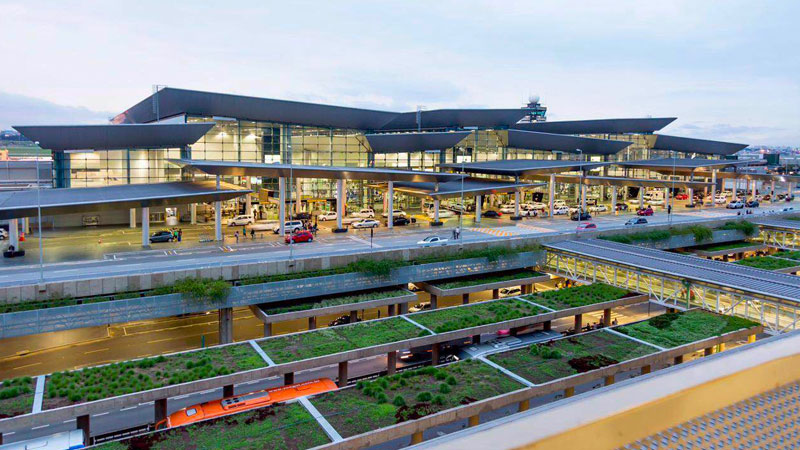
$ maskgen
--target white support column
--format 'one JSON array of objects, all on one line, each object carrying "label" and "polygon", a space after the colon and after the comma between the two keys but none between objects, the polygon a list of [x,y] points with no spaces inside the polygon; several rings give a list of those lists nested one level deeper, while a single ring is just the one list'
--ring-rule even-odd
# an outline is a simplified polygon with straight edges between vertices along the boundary
[{"label": "white support column", "polygon": [[136,228],[136,209],[134,208],[130,208],[129,213],[129,227],[133,229],[134,228]]},{"label": "white support column", "polygon": [[549,217],[553,217],[554,210],[555,178],[555,173],[550,174],[549,186],[548,188],[549,204]]},{"label": "white support column", "polygon": [[717,175],[717,171],[715,168],[712,172],[711,184],[710,193],[711,203],[712,207],[716,207],[716,191]]},{"label": "white support column", "polygon": [[[245,210],[245,214],[250,215],[248,214],[252,214],[252,202],[251,193],[246,194]],[[248,190],[252,189],[252,184],[250,176],[246,177],[246,186]]]},{"label": "white support column", "polygon": [[437,198],[433,200],[434,206],[434,223],[438,223],[440,222],[439,217],[439,210],[440,200]]},{"label": "white support column", "polygon": [[580,187],[580,191],[581,197],[580,196],[581,202],[581,212],[586,212],[586,204],[587,190],[587,186],[581,183]]},{"label": "white support column", "polygon": [[774,203],[775,201],[775,182],[774,178],[771,182],[771,188],[770,199],[770,203]]},{"label": "white support column", "polygon": [[9,220],[9,245],[13,245],[16,250],[19,250],[19,226],[18,219],[14,218]]},{"label": "white support column", "polygon": [[645,190],[644,186],[640,186],[639,191],[639,209],[640,209],[644,208],[644,190]]},{"label": "white support column", "polygon": [[279,215],[278,219],[279,223],[279,234],[284,237],[285,233],[286,211],[286,177],[279,177],[279,203],[278,207],[279,211]]},{"label": "white support column", "polygon": [[23,232],[27,235],[28,233],[29,235],[31,230],[30,223],[30,218],[28,217],[24,217],[23,220],[23,228],[22,226]]},{"label": "white support column", "polygon": [[150,243],[149,238],[149,207],[142,207],[142,215],[141,219],[142,227],[142,247],[149,247]]},{"label": "white support column", "polygon": [[[222,202],[218,200],[215,203],[215,241],[223,241],[222,232],[222,217],[221,213],[222,207]],[[219,190],[220,188],[220,177],[218,174],[216,177],[216,189]]]},{"label": "white support column", "polygon": [[345,187],[343,178],[342,179],[337,180],[337,200],[336,204],[337,212],[337,229],[341,230],[343,229],[343,225],[342,221],[345,211],[344,205],[345,201],[344,199],[345,197],[344,191]]},{"label": "white support column", "polygon": [[296,187],[295,204],[295,214],[299,214],[302,210],[302,184],[301,179],[297,178],[295,183]]},{"label": "white support column", "polygon": [[476,195],[475,200],[475,221],[476,223],[480,223],[481,221],[482,207],[482,196],[480,195]]},{"label": "white support column", "polygon": [[190,206],[190,223],[194,226],[197,222],[197,204],[195,203],[191,203]]},{"label": "white support column", "polygon": [[665,187],[664,202],[664,207],[665,211],[669,207],[670,203],[671,191],[669,187]]},{"label": "white support column", "polygon": [[618,195],[617,186],[612,186],[611,197],[611,208],[612,214],[616,215],[617,213],[617,207],[616,209],[617,199]]},{"label": "white support column", "polygon": [[687,188],[687,193],[689,204],[690,205],[694,205],[693,192],[693,188]]},{"label": "white support column", "polygon": [[520,192],[519,190],[515,190],[514,194],[515,202],[515,217],[519,218],[520,216]]},{"label": "white support column", "polygon": [[387,204],[388,218],[387,225],[389,229],[393,229],[393,222],[394,218],[393,213],[394,208],[393,203],[394,190],[393,187],[393,181],[388,181],[387,186],[388,184],[387,195]]}]

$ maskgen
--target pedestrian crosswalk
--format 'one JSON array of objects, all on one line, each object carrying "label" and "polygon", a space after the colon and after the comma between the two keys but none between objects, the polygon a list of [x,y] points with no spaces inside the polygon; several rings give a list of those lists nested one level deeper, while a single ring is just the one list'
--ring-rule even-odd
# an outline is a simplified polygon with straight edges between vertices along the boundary
[{"label": "pedestrian crosswalk", "polygon": [[516,235],[515,232],[507,229],[506,230],[495,228],[469,228],[470,231],[488,234],[500,237],[511,237]]}]

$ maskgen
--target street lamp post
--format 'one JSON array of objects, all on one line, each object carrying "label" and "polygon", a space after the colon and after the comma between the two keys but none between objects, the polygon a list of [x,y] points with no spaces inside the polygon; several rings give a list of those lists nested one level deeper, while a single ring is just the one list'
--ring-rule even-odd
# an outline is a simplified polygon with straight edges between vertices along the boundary
[{"label": "street lamp post", "polygon": [[672,158],[672,186],[669,197],[668,202],[669,202],[668,207],[668,225],[672,225],[672,212],[674,208],[674,199],[676,163],[675,152],[671,149],[670,154]]},{"label": "street lamp post", "polygon": [[[37,197],[37,220],[39,252],[40,283],[44,283],[43,270],[43,248],[42,225],[41,211],[40,190],[40,176],[39,161],[41,156],[37,150],[36,163],[36,175]],[[39,145],[39,141],[34,142],[38,148]]]}]

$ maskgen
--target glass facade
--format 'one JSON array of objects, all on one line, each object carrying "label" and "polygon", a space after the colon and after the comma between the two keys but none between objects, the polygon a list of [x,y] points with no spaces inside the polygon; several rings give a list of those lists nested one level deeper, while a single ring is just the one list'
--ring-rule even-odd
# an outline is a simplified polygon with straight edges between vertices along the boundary
[{"label": "glass facade", "polygon": [[180,149],[151,149],[117,150],[86,152],[55,152],[53,168],[57,187],[94,187],[125,184],[137,184],[154,183],[180,180],[181,176],[179,168],[168,163],[167,159],[180,157]]}]

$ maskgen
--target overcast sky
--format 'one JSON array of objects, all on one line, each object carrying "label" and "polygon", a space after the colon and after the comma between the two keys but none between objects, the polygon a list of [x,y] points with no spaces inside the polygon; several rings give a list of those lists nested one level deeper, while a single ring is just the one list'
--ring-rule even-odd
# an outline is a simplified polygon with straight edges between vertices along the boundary
[{"label": "overcast sky", "polygon": [[800,145],[800,0],[698,1],[440,1],[434,2],[262,1],[211,2],[145,1],[128,2],[0,1],[0,128],[14,124],[102,122],[151,94],[152,84],[229,93],[404,111],[423,105],[428,109],[448,107],[521,107],[529,94],[540,94],[552,120],[654,116],[678,116],[666,133],[755,144]]}]

